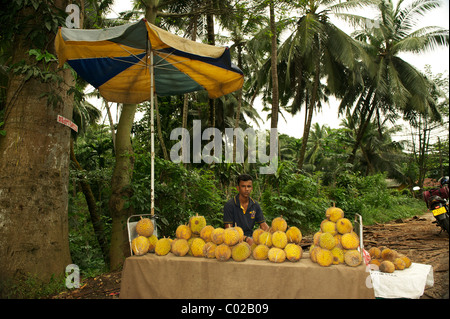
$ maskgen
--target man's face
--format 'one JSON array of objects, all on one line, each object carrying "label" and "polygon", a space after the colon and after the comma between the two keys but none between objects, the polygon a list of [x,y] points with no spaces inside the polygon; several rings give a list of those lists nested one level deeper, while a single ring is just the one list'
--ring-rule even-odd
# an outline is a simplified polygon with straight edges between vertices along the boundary
[{"label": "man's face", "polygon": [[247,181],[240,181],[238,187],[237,185],[237,189],[239,193],[239,195],[245,198],[248,198],[253,189],[252,182],[251,180]]}]

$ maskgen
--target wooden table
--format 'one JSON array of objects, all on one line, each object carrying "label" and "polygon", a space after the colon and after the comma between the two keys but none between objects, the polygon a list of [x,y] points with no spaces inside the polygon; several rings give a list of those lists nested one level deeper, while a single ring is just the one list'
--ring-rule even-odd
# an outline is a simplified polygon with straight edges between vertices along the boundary
[{"label": "wooden table", "polygon": [[147,254],[143,256],[133,256],[126,259],[122,274],[120,299],[166,299],[297,299],[310,298],[370,299],[374,298],[374,292],[370,283],[370,275],[365,266],[351,267],[344,265],[334,265],[327,267],[312,263],[306,252],[300,261],[296,262],[273,263],[267,260],[261,261],[250,258],[243,262],[236,262],[231,259],[225,262],[199,257],[178,257],[170,253],[165,256],[158,256],[154,254]]}]

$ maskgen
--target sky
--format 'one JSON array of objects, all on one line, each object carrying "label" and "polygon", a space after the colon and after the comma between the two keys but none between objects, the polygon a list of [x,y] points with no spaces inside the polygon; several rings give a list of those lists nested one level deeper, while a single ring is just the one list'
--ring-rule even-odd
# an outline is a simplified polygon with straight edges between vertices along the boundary
[{"label": "sky", "polygon": [[[449,48],[443,48],[419,55],[407,54],[400,55],[403,59],[411,64],[421,71],[425,71],[425,65],[430,65],[433,74],[444,73],[448,78],[449,70]],[[302,138],[304,126],[304,111],[293,116],[282,110],[282,116],[279,116],[279,122],[278,129],[279,133],[284,134],[298,138]],[[338,109],[338,101],[331,97],[329,104],[324,104],[320,113],[314,113],[312,123],[318,123],[321,125],[327,125],[331,128],[338,128],[341,120],[338,116],[337,107]],[[441,0],[443,4],[441,8],[429,12],[418,25],[418,27],[429,25],[430,26],[437,26],[449,29],[449,0]],[[107,17],[117,17],[120,12],[132,9],[132,0],[116,0],[112,11]],[[262,111],[263,106],[259,99],[253,105],[260,115],[263,120],[267,119],[268,113]],[[341,21],[335,21],[335,24],[345,31],[350,32],[351,28]],[[260,129],[270,129],[270,119],[260,124]],[[401,139],[408,135],[404,132],[398,135],[396,139]],[[250,122],[252,120],[246,119]]]}]

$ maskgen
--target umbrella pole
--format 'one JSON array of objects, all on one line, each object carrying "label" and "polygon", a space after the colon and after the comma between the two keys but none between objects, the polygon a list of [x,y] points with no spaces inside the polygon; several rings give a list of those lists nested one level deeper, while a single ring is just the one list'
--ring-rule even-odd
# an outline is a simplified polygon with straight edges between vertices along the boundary
[{"label": "umbrella pole", "polygon": [[155,156],[154,147],[154,70],[153,53],[151,49],[150,52],[150,65],[151,95],[150,93],[151,101],[151,115],[150,113],[151,119],[151,173],[151,216],[154,217],[154,160]]}]

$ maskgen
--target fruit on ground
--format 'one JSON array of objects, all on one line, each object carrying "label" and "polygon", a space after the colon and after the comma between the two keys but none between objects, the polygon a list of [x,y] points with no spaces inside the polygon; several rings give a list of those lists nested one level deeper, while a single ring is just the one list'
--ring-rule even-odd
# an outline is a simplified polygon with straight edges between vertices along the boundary
[{"label": "fruit on ground", "polygon": [[179,225],[176,230],[176,238],[188,240],[192,236],[192,232],[189,226],[187,225]]},{"label": "fruit on ground", "polygon": [[264,260],[268,258],[268,253],[270,248],[267,246],[262,244],[258,244],[253,250],[252,255],[255,260]]},{"label": "fruit on ground", "polygon": [[214,229],[215,228],[211,225],[206,225],[200,232],[200,237],[207,243],[212,241],[211,236],[212,232]]},{"label": "fruit on ground", "polygon": [[133,239],[131,244],[133,253],[138,256],[140,256],[145,254],[148,252],[150,243],[149,242],[148,238],[144,236],[137,236],[137,237]]},{"label": "fruit on ground", "polygon": [[232,259],[239,262],[241,261],[245,261],[250,255],[251,254],[251,250],[250,245],[245,242],[241,242],[232,247],[231,253]]},{"label": "fruit on ground", "polygon": [[222,243],[217,246],[215,250],[215,256],[218,261],[227,261],[231,256],[231,248],[227,245]]},{"label": "fruit on ground", "polygon": [[261,233],[258,238],[258,243],[261,244],[268,246],[269,248],[272,247],[273,244],[272,239],[272,235],[270,232],[266,231],[265,231]]},{"label": "fruit on ground", "polygon": [[203,255],[203,249],[205,245],[205,241],[202,238],[198,237],[193,240],[190,246],[190,249],[194,257],[202,257]]},{"label": "fruit on ground", "polygon": [[277,217],[272,220],[271,227],[273,232],[278,231],[280,231],[285,232],[287,228],[287,223],[285,219],[281,216],[279,217]]},{"label": "fruit on ground", "polygon": [[329,208],[326,211],[326,218],[331,221],[334,222],[335,222],[339,219],[344,217],[344,213],[343,210],[337,207],[334,206]]},{"label": "fruit on ground", "polygon": [[204,257],[212,259],[215,258],[215,250],[217,246],[217,245],[212,242],[207,242],[203,247],[203,255]]},{"label": "fruit on ground", "polygon": [[349,233],[353,231],[353,226],[350,220],[346,218],[340,218],[340,219],[336,221],[336,228],[338,233],[342,234]]},{"label": "fruit on ground", "polygon": [[176,238],[178,239],[173,240],[171,247],[171,251],[174,255],[179,256],[184,256],[188,253],[189,249],[189,245],[187,240],[186,239],[182,239]]},{"label": "fruit on ground", "polygon": [[223,243],[224,243],[229,246],[233,246],[237,244],[239,241],[240,235],[237,229],[233,227],[228,227],[230,228],[225,228],[223,234]]},{"label": "fruit on ground", "polygon": [[353,232],[351,233],[347,233],[342,235],[341,240],[342,247],[347,250],[352,250],[356,249],[359,245],[359,238],[357,234]]},{"label": "fruit on ground", "polygon": [[319,238],[319,245],[322,249],[323,248],[330,250],[333,249],[336,245],[336,241],[334,237],[331,233],[325,232],[326,233],[322,233]]},{"label": "fruit on ground", "polygon": [[369,252],[369,253],[371,257],[372,258],[377,259],[381,258],[381,250],[377,247],[371,247],[368,252]]},{"label": "fruit on ground", "polygon": [[344,263],[344,251],[339,247],[333,247],[335,248],[331,249],[331,252],[333,256],[333,264],[340,264]]},{"label": "fruit on ground", "polygon": [[406,268],[406,265],[402,258],[397,257],[397,258],[394,259],[393,263],[395,267],[396,270],[402,270]]},{"label": "fruit on ground", "polygon": [[385,261],[382,261],[379,267],[379,270],[382,272],[389,273],[393,273],[395,270],[395,266],[392,262],[388,260],[383,260]]},{"label": "fruit on ground", "polygon": [[149,249],[148,251],[150,252],[154,252],[158,239],[154,233],[152,236],[148,237],[149,243]]},{"label": "fruit on ground", "polygon": [[322,232],[327,232],[333,234],[331,235],[335,235],[337,232],[336,227],[336,223],[326,219],[324,220],[323,220],[320,226]]},{"label": "fruit on ground", "polygon": [[143,236],[148,237],[152,236],[154,230],[154,226],[152,222],[149,218],[142,218],[137,222],[136,227],[136,231],[139,236]]},{"label": "fruit on ground", "polygon": [[317,251],[315,258],[316,258],[316,262],[320,265],[326,267],[330,266],[333,262],[333,256],[330,250],[321,248]]},{"label": "fruit on ground", "polygon": [[361,254],[358,250],[354,249],[355,250],[348,250],[345,252],[344,257],[345,263],[349,266],[354,267],[359,266],[362,262],[362,258]]},{"label": "fruit on ground", "polygon": [[284,249],[287,243],[287,237],[285,232],[283,231],[275,231],[272,235],[272,245],[275,247],[282,249]]},{"label": "fruit on ground", "polygon": [[392,262],[393,261],[398,257],[398,253],[396,251],[389,248],[386,248],[381,251],[381,257],[383,260],[387,260]]},{"label": "fruit on ground", "polygon": [[224,229],[220,227],[218,227],[213,230],[211,234],[211,238],[212,242],[218,245],[222,244],[223,242]]},{"label": "fruit on ground", "polygon": [[292,262],[296,262],[300,260],[302,256],[303,251],[301,247],[298,245],[294,243],[288,243],[284,249],[286,256],[287,259]]},{"label": "fruit on ground", "polygon": [[168,254],[170,252],[171,248],[171,240],[168,238],[163,237],[165,238],[160,238],[156,244],[155,249],[155,254],[159,256],[163,256]]},{"label": "fruit on ground", "polygon": [[299,228],[295,226],[292,226],[287,229],[286,234],[288,242],[291,243],[299,244],[301,242],[302,238],[302,234]]},{"label": "fruit on ground", "polygon": [[195,216],[191,216],[189,220],[189,225],[191,230],[193,234],[195,234],[199,235],[201,231],[206,225],[206,220],[204,216],[199,216],[197,213]]},{"label": "fruit on ground", "polygon": [[270,248],[268,254],[268,258],[271,262],[280,263],[284,262],[286,258],[286,254],[284,250],[280,248],[275,247],[271,247],[273,248]]},{"label": "fruit on ground", "polygon": [[259,236],[263,233],[264,233],[264,230],[260,228],[258,228],[253,231],[252,238],[255,243],[260,244],[259,240]]}]

